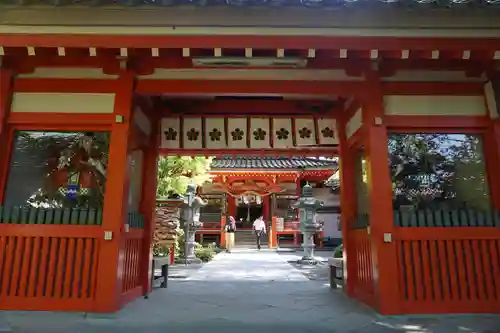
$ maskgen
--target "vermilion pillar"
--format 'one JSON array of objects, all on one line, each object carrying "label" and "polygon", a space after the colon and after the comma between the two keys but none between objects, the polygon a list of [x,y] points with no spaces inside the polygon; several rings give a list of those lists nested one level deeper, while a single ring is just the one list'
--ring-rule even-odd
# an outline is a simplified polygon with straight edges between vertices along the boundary
[{"label": "vermilion pillar", "polygon": [[116,88],[114,108],[114,114],[117,122],[112,126],[109,154],[106,189],[104,200],[104,206],[102,227],[103,233],[111,232],[112,240],[102,240],[99,252],[99,262],[97,275],[96,298],[95,312],[113,312],[119,310],[122,279],[122,259],[121,252],[123,240],[123,228],[127,212],[129,175],[128,160],[128,154],[129,134],[131,123],[132,99],[134,79],[130,73],[124,73],[113,83]]},{"label": "vermilion pillar", "polygon": [[388,164],[388,133],[384,121],[384,103],[379,74],[371,70],[366,72],[365,91],[362,102],[365,155],[366,159],[369,202],[370,234],[373,269],[373,275],[375,294],[375,308],[382,314],[395,314],[399,312],[399,288],[395,278],[398,274],[395,242],[384,242],[384,235],[392,237],[394,230],[392,202],[392,188]]},{"label": "vermilion pillar", "polygon": [[491,76],[489,81],[485,85],[485,99],[491,121],[490,128],[486,135],[484,142],[484,148],[486,160],[487,174],[493,207],[498,211],[500,211],[500,175],[498,172],[500,165],[500,74],[496,74]]},{"label": "vermilion pillar", "polygon": [[[157,180],[157,169],[159,153],[160,140],[159,119],[155,118],[150,119],[152,131],[149,140],[149,145],[143,157],[143,184],[142,189],[141,212],[143,213],[145,221],[142,259],[141,262],[143,293],[145,295],[150,294],[152,287],[151,283],[152,279],[152,247],[153,235],[155,227],[156,196]],[[171,251],[173,252],[174,246]]]},{"label": "vermilion pillar", "polygon": [[347,123],[346,119],[340,118],[337,126],[338,132],[340,151],[340,186],[341,222],[343,253],[343,258],[346,266],[344,270],[344,279],[346,286],[346,291],[349,296],[354,297],[354,283],[350,283],[349,276],[354,277],[356,270],[356,255],[353,253],[354,249],[350,244],[349,223],[356,218],[356,198],[355,175],[355,164],[353,151],[348,145],[345,128]]},{"label": "vermilion pillar", "polygon": [[12,93],[13,77],[11,71],[0,67],[0,162],[0,203],[3,203],[4,190],[9,167],[8,163],[9,159],[8,157],[9,151],[8,133],[6,127],[8,115],[10,112],[10,108],[12,100]]}]

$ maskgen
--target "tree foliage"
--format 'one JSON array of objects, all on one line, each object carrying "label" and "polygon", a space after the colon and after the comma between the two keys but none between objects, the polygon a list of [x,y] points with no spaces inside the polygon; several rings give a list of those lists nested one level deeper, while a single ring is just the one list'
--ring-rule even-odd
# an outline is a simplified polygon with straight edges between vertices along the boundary
[{"label": "tree foliage", "polygon": [[[12,166],[18,170],[11,170],[11,176],[15,179],[29,172],[23,180],[29,179],[22,185],[33,192],[26,201],[29,206],[48,208],[60,207],[69,208],[93,208],[102,207],[104,198],[105,178],[105,164],[108,158],[109,134],[104,132],[54,132],[32,131],[20,131],[16,133],[14,144],[14,152],[12,158]],[[58,190],[67,186],[68,177],[83,174],[92,174],[93,181],[87,195],[77,195],[72,199]],[[81,146],[81,139],[86,136],[92,137],[92,143],[88,152]],[[91,163],[94,159],[104,163],[103,169],[98,169]],[[66,155],[67,159],[66,165],[60,165],[60,159]],[[63,171],[67,171],[68,175],[58,174]]]},{"label": "tree foliage", "polygon": [[424,134],[404,134],[400,133],[391,135],[389,139],[389,155],[394,193],[394,202],[396,207],[403,205],[410,205],[421,208],[443,207],[458,208],[472,207],[482,209],[487,209],[489,205],[488,193],[484,162],[480,137],[475,135],[430,133]]},{"label": "tree foliage", "polygon": [[181,195],[185,193],[188,185],[193,184],[199,186],[212,180],[209,173],[213,157],[200,157],[178,156],[163,156],[159,158],[158,167],[157,196],[159,198],[167,198],[173,195]]}]

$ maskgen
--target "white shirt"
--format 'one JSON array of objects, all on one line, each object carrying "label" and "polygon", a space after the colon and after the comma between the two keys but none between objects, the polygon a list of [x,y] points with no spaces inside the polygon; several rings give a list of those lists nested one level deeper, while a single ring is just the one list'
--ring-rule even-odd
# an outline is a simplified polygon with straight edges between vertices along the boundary
[{"label": "white shirt", "polygon": [[256,219],[253,224],[253,229],[258,231],[262,231],[266,232],[266,227],[265,222],[261,219]]}]

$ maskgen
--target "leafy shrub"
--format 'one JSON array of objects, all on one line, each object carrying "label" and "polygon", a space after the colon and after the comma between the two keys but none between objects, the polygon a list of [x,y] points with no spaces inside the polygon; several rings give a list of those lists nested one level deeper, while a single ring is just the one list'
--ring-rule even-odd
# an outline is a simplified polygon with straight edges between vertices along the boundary
[{"label": "leafy shrub", "polygon": [[333,257],[336,258],[343,258],[343,245],[341,245],[337,246],[334,250]]},{"label": "leafy shrub", "polygon": [[170,249],[168,246],[159,244],[154,244],[153,247],[153,256],[158,257],[164,257],[169,255],[170,253]]},{"label": "leafy shrub", "polygon": [[215,252],[213,248],[209,247],[205,247],[201,246],[201,247],[196,246],[195,249],[195,254],[197,258],[204,262],[207,262],[213,259]]}]

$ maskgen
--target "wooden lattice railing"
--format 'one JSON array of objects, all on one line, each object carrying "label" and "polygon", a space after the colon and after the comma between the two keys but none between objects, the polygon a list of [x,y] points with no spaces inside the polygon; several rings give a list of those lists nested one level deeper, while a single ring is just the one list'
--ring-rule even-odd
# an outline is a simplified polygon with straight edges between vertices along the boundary
[{"label": "wooden lattice railing", "polygon": [[[77,310],[92,310],[95,298],[98,261],[103,233],[102,226],[102,209],[65,209],[55,208],[51,209],[30,207],[0,207],[0,300],[0,309],[5,310],[12,309]],[[127,215],[128,232],[124,233],[122,294],[126,295],[141,287],[140,264],[143,238],[144,218],[137,212],[132,212]]]},{"label": "wooden lattice railing", "polygon": [[42,308],[46,310],[78,310],[87,309],[91,311],[95,295],[96,278],[100,243],[102,232],[100,226],[41,225],[4,224],[0,225],[0,297],[2,301],[0,305],[2,309],[38,309]]},{"label": "wooden lattice railing", "polygon": [[350,283],[355,284],[353,289],[355,297],[369,305],[374,307],[374,292],[373,269],[372,251],[371,244],[371,239],[369,231],[370,220],[368,214],[357,214],[348,224],[351,230],[349,230],[349,244],[350,248],[349,253],[353,254],[354,258],[349,257],[349,265],[353,266],[354,276],[350,276]]},{"label": "wooden lattice railing", "polygon": [[0,206],[0,224],[36,224],[49,225],[53,224],[64,225],[102,225],[102,209],[87,209],[77,208],[73,209],[55,208],[47,208],[25,207],[14,206],[12,207]]},{"label": "wooden lattice railing", "polygon": [[129,212],[128,215],[127,222],[130,228],[124,235],[123,255],[122,278],[122,304],[125,304],[139,295],[142,289],[141,280],[143,274],[141,271],[143,256],[142,256],[144,237],[144,216],[138,212]]},{"label": "wooden lattice railing", "polygon": [[500,312],[500,246],[500,215],[496,212],[473,210],[427,210],[411,212],[395,212],[395,239],[398,257],[399,274],[398,279],[400,289],[402,308],[411,313],[470,312]]}]

